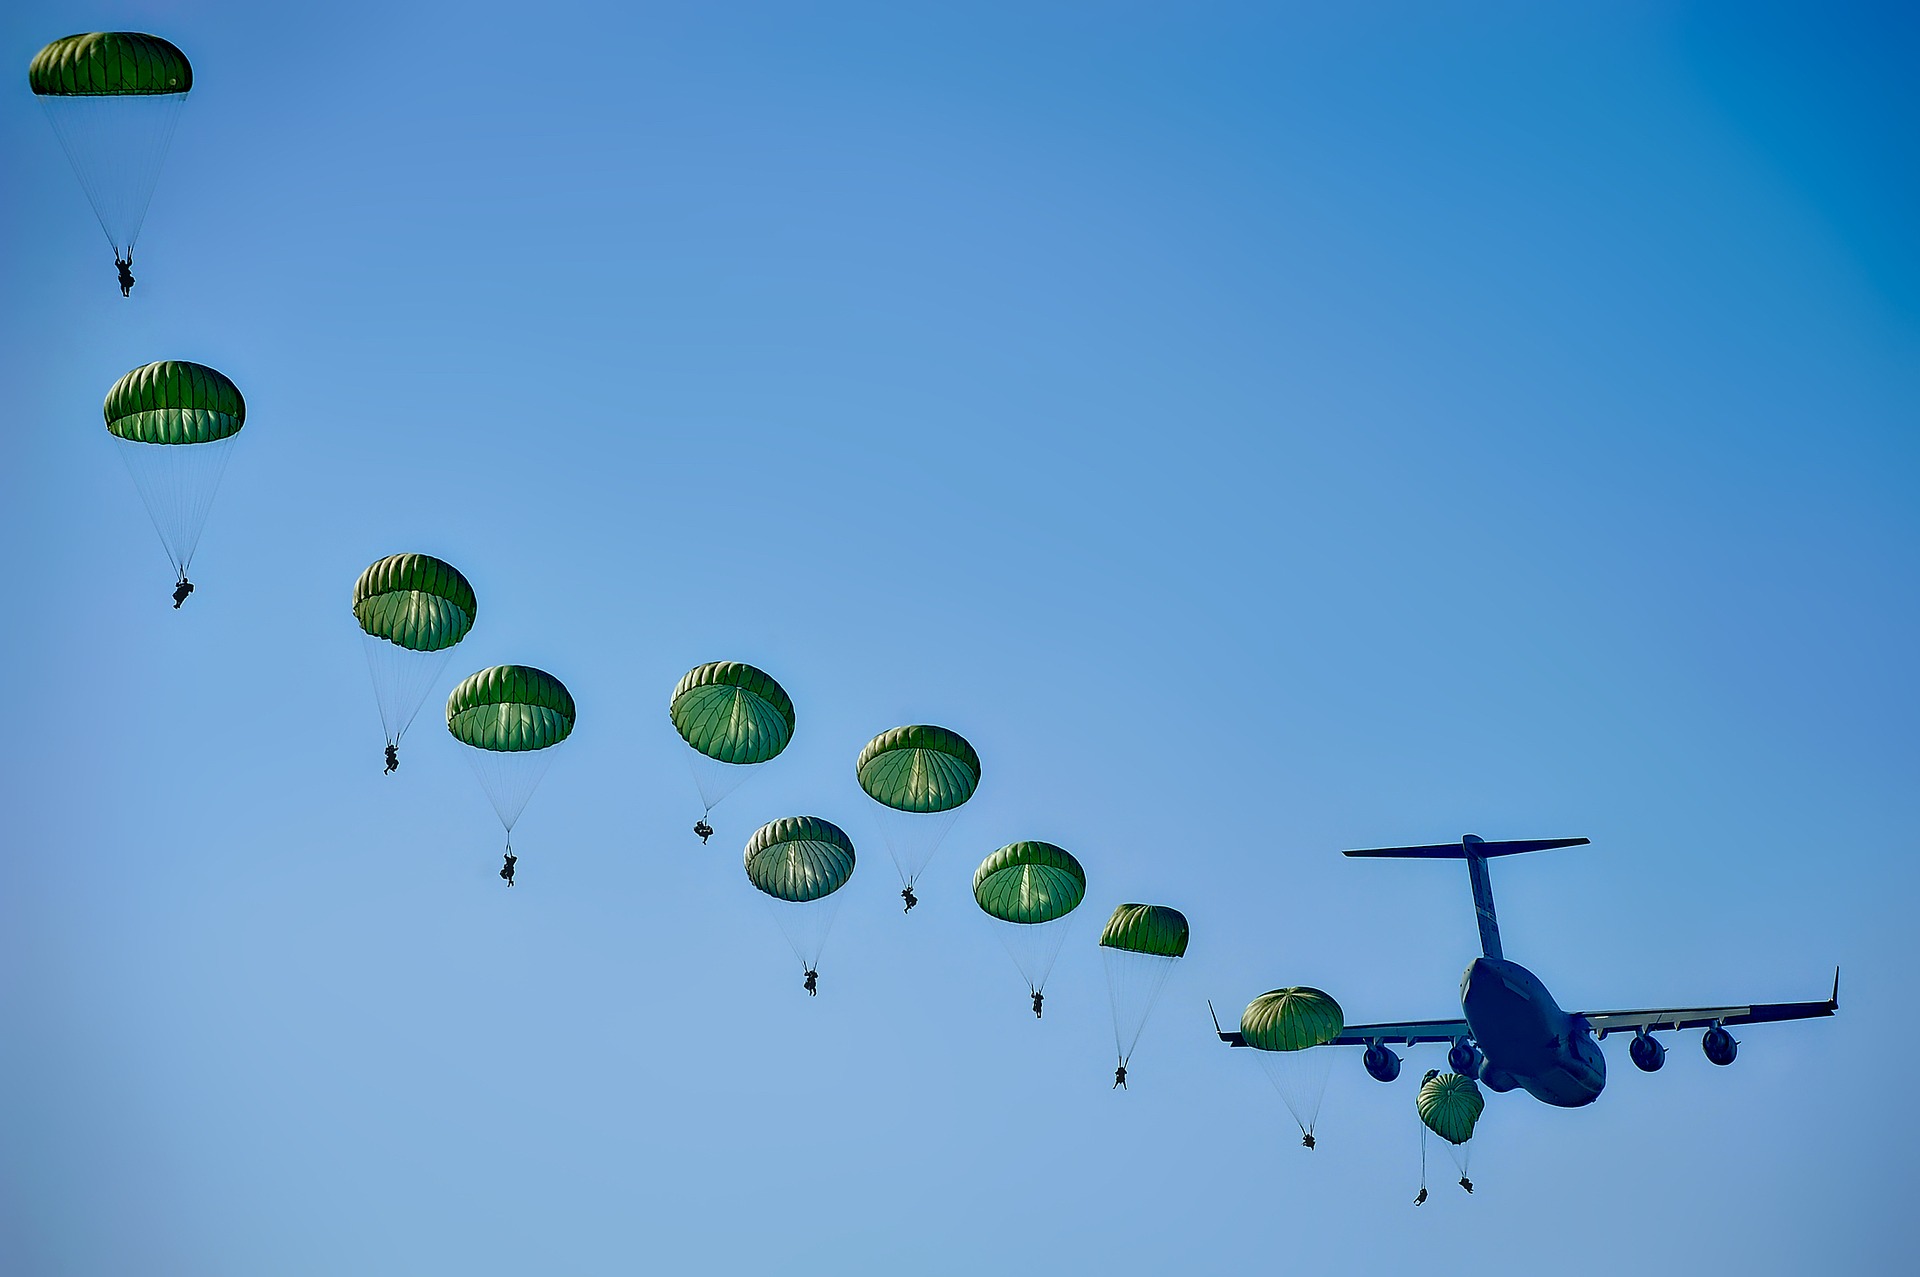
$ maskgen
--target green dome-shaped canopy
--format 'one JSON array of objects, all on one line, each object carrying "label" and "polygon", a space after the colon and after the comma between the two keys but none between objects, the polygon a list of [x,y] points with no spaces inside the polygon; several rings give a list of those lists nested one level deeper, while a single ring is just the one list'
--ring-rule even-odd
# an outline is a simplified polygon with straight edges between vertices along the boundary
[{"label": "green dome-shaped canopy", "polygon": [[1041,841],[1022,841],[1005,846],[989,855],[977,868],[974,880],[974,895],[981,909],[992,917],[1012,923],[1038,924],[1064,917],[1079,905],[1085,894],[1086,880],[1082,867],[1070,853],[1055,845]]},{"label": "green dome-shaped canopy", "polygon": [[352,611],[364,632],[413,651],[437,652],[457,644],[472,628],[476,614],[476,599],[471,585],[455,567],[433,556],[414,553],[391,555],[372,564],[361,574],[354,587]]},{"label": "green dome-shaped canopy", "polygon": [[1242,1016],[1241,1031],[1248,1045],[1261,1050],[1291,1052],[1327,1044],[1340,1035],[1344,1027],[1344,1016],[1339,1004],[1328,994],[1313,988],[1296,987],[1269,991],[1249,1004]]},{"label": "green dome-shaped canopy", "polygon": [[1431,1076],[1423,1083],[1417,1098],[1417,1109],[1422,1123],[1440,1137],[1455,1145],[1464,1144],[1472,1135],[1474,1127],[1485,1106],[1485,1100],[1476,1082],[1462,1075],[1450,1072]]},{"label": "green dome-shaped canopy", "polygon": [[1189,926],[1184,914],[1170,907],[1157,905],[1124,904],[1117,907],[1105,926],[1099,941],[1100,946],[1150,955],[1177,958],[1184,955],[1189,941]]},{"label": "green dome-shaped canopy", "polygon": [[919,813],[945,812],[966,802],[976,790],[980,777],[980,761],[973,747],[957,733],[938,726],[912,725],[895,728],[876,736],[862,749],[856,764],[857,777],[864,791],[878,802],[897,810]]},{"label": "green dome-shaped canopy", "polygon": [[137,368],[122,376],[110,390],[103,406],[107,429],[120,439],[149,444],[192,444],[213,442],[237,434],[244,424],[246,409],[241,393],[231,380],[215,369],[187,361],[163,360]]},{"label": "green dome-shaped canopy", "polygon": [[559,679],[534,667],[504,664],[475,673],[454,688],[447,703],[448,731],[466,746],[498,752],[523,752],[546,748],[565,740],[574,727],[576,712],[573,698]]},{"label": "green dome-shaped canopy", "polygon": [[187,93],[192,87],[192,69],[186,57],[176,46],[159,37],[135,32],[100,32],[67,36],[46,45],[32,60],[29,70],[30,87],[37,96],[143,96]]},{"label": "green dome-shaped canopy", "polygon": [[832,894],[849,880],[855,866],[855,850],[849,838],[839,827],[819,817],[803,816],[777,819],[758,829],[747,842],[743,858],[747,876],[757,889],[779,900],[802,904]]},{"label": "green dome-shaped canopy", "polygon": [[792,738],[796,721],[793,703],[783,688],[765,672],[741,662],[721,661],[701,665],[688,672],[675,687],[670,703],[670,718],[682,738],[698,752],[723,763],[750,764],[767,761],[780,754]]}]

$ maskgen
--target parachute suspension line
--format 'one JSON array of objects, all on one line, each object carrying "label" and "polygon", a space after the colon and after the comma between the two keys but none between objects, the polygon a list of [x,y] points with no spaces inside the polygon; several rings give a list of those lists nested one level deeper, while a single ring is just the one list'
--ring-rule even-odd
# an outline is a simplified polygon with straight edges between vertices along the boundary
[{"label": "parachute suspension line", "polygon": [[1026,924],[995,921],[1003,944],[1028,984],[1030,994],[1043,994],[1045,985],[1063,947],[1072,913],[1046,922]]},{"label": "parachute suspension line", "polygon": [[1473,1138],[1469,1138],[1458,1145],[1447,1143],[1447,1147],[1453,1161],[1460,1174],[1460,1184],[1467,1192],[1472,1193],[1470,1173],[1470,1166]]},{"label": "parachute suspension line", "polygon": [[697,750],[689,748],[686,752],[688,768],[703,803],[703,816],[708,815],[751,776],[751,765],[733,764],[713,759]]},{"label": "parachute suspension line", "polygon": [[133,481],[176,574],[176,582],[184,582],[238,434],[209,442],[189,444],[150,444],[110,436]]},{"label": "parachute suspension line", "polygon": [[1133,952],[1102,946],[1101,951],[1106,968],[1117,1055],[1122,1066],[1130,1062],[1151,1012],[1178,959],[1169,956]]},{"label": "parachute suspension line", "polygon": [[139,95],[48,95],[39,97],[51,125],[117,258],[130,258],[188,93]]},{"label": "parachute suspension line", "polygon": [[963,809],[958,806],[931,813],[905,812],[879,805],[875,820],[904,888],[913,888],[946,838]]},{"label": "parachute suspension line", "polygon": [[536,750],[516,751],[498,751],[469,747],[463,751],[509,837],[530,798],[548,770],[556,746]]},{"label": "parachute suspension line", "polygon": [[769,914],[785,938],[804,972],[817,971],[826,941],[837,919],[841,900],[840,893],[834,892],[817,900],[801,903],[786,901],[761,893],[761,898]]},{"label": "parachute suspension line", "polygon": [[415,720],[433,686],[439,682],[452,655],[452,646],[431,652],[415,651],[363,631],[363,643],[387,744],[396,746]]},{"label": "parachute suspension line", "polygon": [[700,795],[703,805],[702,821],[711,814],[715,802],[708,799],[705,785],[703,783],[696,759],[702,757],[695,751],[690,753],[687,758],[688,773],[693,780]]},{"label": "parachute suspension line", "polygon": [[1310,1047],[1292,1051],[1260,1051],[1256,1053],[1272,1084],[1301,1130],[1303,1143],[1313,1138],[1331,1064],[1331,1052],[1324,1047]]}]

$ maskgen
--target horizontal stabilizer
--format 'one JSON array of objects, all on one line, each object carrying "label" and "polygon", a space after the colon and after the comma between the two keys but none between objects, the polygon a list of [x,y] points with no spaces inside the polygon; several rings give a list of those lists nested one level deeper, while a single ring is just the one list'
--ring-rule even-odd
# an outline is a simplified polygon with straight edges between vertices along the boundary
[{"label": "horizontal stabilizer", "polygon": [[1498,842],[1484,841],[1470,835],[1464,841],[1449,844],[1388,848],[1346,850],[1343,854],[1349,857],[1370,858],[1466,859],[1466,842],[1472,842],[1476,855],[1484,858],[1589,844],[1590,840],[1585,838],[1534,840],[1515,840]]}]

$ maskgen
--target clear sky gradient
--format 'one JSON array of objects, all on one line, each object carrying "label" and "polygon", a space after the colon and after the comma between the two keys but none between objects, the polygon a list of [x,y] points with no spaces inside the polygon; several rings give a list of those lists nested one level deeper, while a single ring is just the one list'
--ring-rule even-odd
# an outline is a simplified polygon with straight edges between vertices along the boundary
[{"label": "clear sky gradient", "polygon": [[[0,1272],[43,1275],[1226,1272],[1865,1271],[1910,1261],[1915,863],[1919,26],[1898,4],[857,5],[25,3],[1,12],[4,441],[6,830],[0,841]],[[1592,837],[1594,845],[1495,865],[1507,948],[1572,1008],[1814,998],[1845,968],[1837,1020],[1750,1029],[1727,1070],[1676,1034],[1665,1072],[1640,1075],[1612,1039],[1607,1093],[1579,1112],[1490,1096],[1469,1199],[1443,1174],[1418,1212],[1417,1049],[1392,1087],[1339,1058],[1311,1154],[1253,1061],[1214,1042],[1206,1012],[1296,982],[1330,990],[1354,1020],[1452,1014],[1476,933],[1458,866],[1345,862],[1339,849],[1459,837]],[[197,79],[140,243],[132,301],[24,76],[32,52],[63,33],[150,29],[189,53]],[[251,412],[177,614],[167,565],[98,416],[116,376],[161,357],[209,362],[242,386]],[[348,592],[362,566],[398,549],[443,555],[475,583],[480,617],[389,776]],[[508,660],[551,669],[575,692],[581,718],[519,826],[520,886],[502,888],[497,823],[434,708],[458,676]],[[910,720],[949,724],[977,744],[986,772],[907,917],[851,763],[869,735]],[[684,669],[724,657],[769,669],[798,702],[795,744],[692,839],[699,804],[664,707]],[[862,852],[814,1000],[739,868],[742,842],[765,819],[806,811],[843,823]],[[1040,1021],[967,888],[980,856],[1024,836],[1070,847],[1091,887]],[[1184,909],[1194,936],[1117,1093],[1096,931],[1113,904],[1136,899]]]}]

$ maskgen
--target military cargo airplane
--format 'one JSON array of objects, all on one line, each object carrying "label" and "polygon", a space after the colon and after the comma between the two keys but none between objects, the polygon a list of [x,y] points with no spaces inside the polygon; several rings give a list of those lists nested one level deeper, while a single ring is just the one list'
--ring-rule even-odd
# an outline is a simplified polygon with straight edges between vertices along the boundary
[{"label": "military cargo airplane", "polygon": [[[1349,1025],[1326,1045],[1364,1046],[1363,1066],[1374,1079],[1388,1083],[1397,1077],[1402,1063],[1389,1044],[1450,1043],[1449,1067],[1499,1093],[1519,1087],[1546,1104],[1571,1108],[1593,1103],[1605,1085],[1605,1059],[1597,1042],[1611,1033],[1634,1032],[1628,1055],[1641,1071],[1657,1071],[1665,1061],[1665,1046],[1654,1033],[1703,1027],[1702,1049],[1712,1064],[1731,1065],[1739,1045],[1729,1030],[1735,1026],[1829,1016],[1838,1010],[1838,969],[1830,997],[1821,1001],[1660,1009],[1565,1012],[1534,973],[1503,956],[1486,861],[1493,857],[1587,844],[1586,838],[1489,842],[1469,833],[1459,843],[1345,851],[1348,857],[1464,860],[1467,865],[1483,951],[1466,969],[1460,986],[1463,1018]],[[1216,1016],[1215,1031],[1230,1046],[1247,1046],[1241,1033],[1220,1030]]]}]

